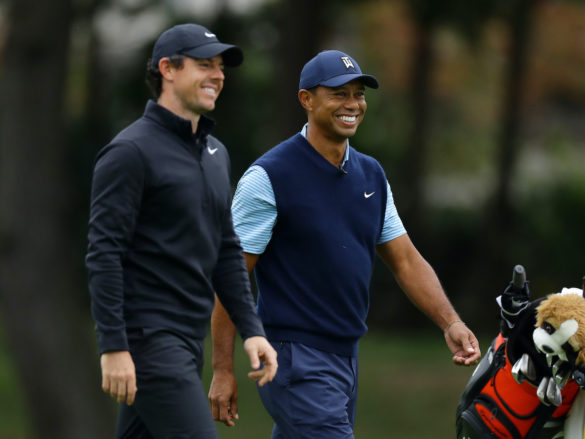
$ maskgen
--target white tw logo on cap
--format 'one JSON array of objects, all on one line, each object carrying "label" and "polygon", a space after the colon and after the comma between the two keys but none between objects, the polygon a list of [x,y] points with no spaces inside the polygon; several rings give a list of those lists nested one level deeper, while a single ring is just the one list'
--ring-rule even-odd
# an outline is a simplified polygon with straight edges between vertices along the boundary
[{"label": "white tw logo on cap", "polygon": [[355,68],[355,67],[352,62],[350,58],[346,56],[344,56],[340,58],[343,62],[346,68],[347,69],[351,67],[351,68]]},{"label": "white tw logo on cap", "polygon": [[212,38],[216,36],[215,34],[207,32],[205,32],[205,36],[209,38]]}]

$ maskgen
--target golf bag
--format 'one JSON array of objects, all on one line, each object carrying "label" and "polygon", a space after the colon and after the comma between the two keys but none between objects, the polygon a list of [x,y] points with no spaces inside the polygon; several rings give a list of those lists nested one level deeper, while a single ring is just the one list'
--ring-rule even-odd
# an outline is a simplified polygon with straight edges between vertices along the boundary
[{"label": "golf bag", "polygon": [[[555,439],[559,438],[572,439],[565,435],[565,420],[585,380],[582,370],[574,367],[574,357],[566,362],[556,362],[536,348],[532,336],[536,323],[536,308],[545,298],[531,302],[523,267],[515,266],[513,280],[498,300],[501,307],[501,330],[476,368],[461,397],[456,412],[456,423],[457,439]],[[574,436],[583,439],[582,421],[585,413],[579,413],[576,422],[581,430]]]}]

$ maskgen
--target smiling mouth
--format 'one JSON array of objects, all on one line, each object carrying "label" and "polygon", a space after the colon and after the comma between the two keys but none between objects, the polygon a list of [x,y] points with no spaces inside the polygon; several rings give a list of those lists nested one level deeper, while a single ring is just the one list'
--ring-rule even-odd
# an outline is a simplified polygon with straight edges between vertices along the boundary
[{"label": "smiling mouth", "polygon": [[215,97],[217,95],[217,91],[213,88],[209,87],[203,87],[202,89],[204,93],[208,94]]},{"label": "smiling mouth", "polygon": [[343,115],[345,116],[338,116],[338,120],[339,118],[342,122],[349,123],[354,123],[357,121],[358,117],[356,116],[347,116]]}]

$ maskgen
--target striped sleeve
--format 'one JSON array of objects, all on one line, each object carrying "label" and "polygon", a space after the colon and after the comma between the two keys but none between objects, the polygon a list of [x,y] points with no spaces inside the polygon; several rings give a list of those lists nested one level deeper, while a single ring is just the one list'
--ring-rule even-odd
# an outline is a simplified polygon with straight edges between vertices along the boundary
[{"label": "striped sleeve", "polygon": [[277,214],[274,192],[269,178],[265,170],[259,166],[251,166],[243,175],[237,186],[232,205],[232,212],[234,228],[240,240],[244,253],[259,254],[263,253],[271,238],[273,228],[276,222]]},{"label": "striped sleeve", "polygon": [[406,231],[400,218],[393,200],[392,192],[389,184],[387,181],[387,198],[384,222],[382,231],[377,243],[380,244],[387,242],[400,236],[406,233]]}]

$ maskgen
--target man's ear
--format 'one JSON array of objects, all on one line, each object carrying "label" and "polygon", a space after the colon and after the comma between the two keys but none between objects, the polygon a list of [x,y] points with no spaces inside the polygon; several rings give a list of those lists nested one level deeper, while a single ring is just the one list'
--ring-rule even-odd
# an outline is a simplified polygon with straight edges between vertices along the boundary
[{"label": "man's ear", "polygon": [[174,76],[173,74],[175,69],[170,62],[169,58],[168,57],[164,57],[159,60],[158,65],[159,70],[163,78],[167,80],[171,80],[175,77]]},{"label": "man's ear", "polygon": [[311,111],[312,109],[312,104],[313,104],[312,100],[314,96],[311,92],[305,89],[301,89],[298,93],[298,97],[299,101],[303,108],[307,111]]}]

